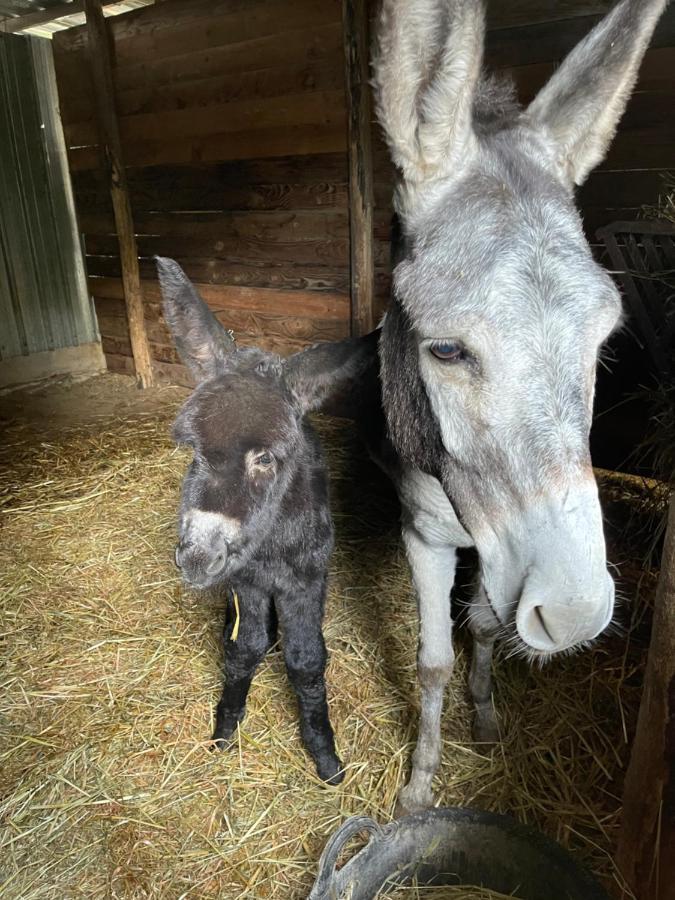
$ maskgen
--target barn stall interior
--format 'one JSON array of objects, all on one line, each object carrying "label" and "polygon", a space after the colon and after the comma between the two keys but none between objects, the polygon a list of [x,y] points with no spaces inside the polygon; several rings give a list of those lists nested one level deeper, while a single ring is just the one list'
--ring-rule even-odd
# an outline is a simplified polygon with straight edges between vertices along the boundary
[{"label": "barn stall interior", "polygon": [[[299,743],[292,699],[279,653],[271,653],[260,668],[233,748],[223,755],[210,753],[213,707],[220,685],[223,598],[184,589],[172,563],[178,495],[189,454],[171,444],[170,425],[191,384],[162,317],[153,255],[176,258],[219,320],[239,341],[288,355],[312,344],[365,333],[382,318],[390,288],[393,166],[372,111],[366,63],[374,9],[352,0],[169,0],[127,4],[0,2],[2,154],[2,361],[2,600],[4,665],[2,707],[2,886],[7,897],[305,897],[328,836],[351,813],[388,821],[407,772],[416,734],[415,604],[400,536],[398,503],[389,482],[369,460],[350,420],[316,416],[328,459],[337,542],[332,562],[325,629],[331,716],[347,775],[341,786],[327,790],[315,776]],[[623,598],[619,626],[586,651],[537,669],[504,657],[494,671],[501,743],[493,748],[472,742],[466,684],[471,641],[461,628],[455,638],[457,657],[443,719],[443,755],[435,793],[442,805],[482,807],[540,827],[595,873],[613,897],[657,898],[672,888],[675,814],[666,757],[649,758],[665,741],[666,716],[652,687],[622,800],[645,679],[661,688],[672,667],[672,544],[663,546],[675,440],[673,405],[673,98],[675,94],[675,8],[669,7],[658,25],[611,151],[577,194],[586,232],[597,258],[616,274],[625,294],[626,327],[612,339],[599,378],[592,449],[603,502],[609,553]],[[489,3],[486,65],[513,76],[521,101],[528,102],[572,47],[614,5],[609,0]],[[468,557],[460,569],[459,610],[476,568]],[[665,576],[655,602],[661,552]]]}]

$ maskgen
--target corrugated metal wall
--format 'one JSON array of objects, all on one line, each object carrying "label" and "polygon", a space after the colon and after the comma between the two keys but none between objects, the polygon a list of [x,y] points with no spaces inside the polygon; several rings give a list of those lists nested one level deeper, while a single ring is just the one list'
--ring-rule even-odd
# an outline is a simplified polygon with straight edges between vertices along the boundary
[{"label": "corrugated metal wall", "polygon": [[80,244],[75,224],[69,180],[56,98],[50,42],[38,38],[0,33],[0,360],[98,341],[98,334],[95,315],[87,291]]}]

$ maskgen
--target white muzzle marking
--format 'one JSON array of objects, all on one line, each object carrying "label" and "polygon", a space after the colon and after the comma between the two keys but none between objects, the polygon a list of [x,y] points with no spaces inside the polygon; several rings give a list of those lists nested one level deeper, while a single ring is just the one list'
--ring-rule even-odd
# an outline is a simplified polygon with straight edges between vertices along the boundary
[{"label": "white muzzle marking", "polygon": [[213,539],[224,540],[229,543],[236,538],[241,528],[240,520],[215,512],[192,509],[186,514],[184,522],[184,538],[199,546],[208,547]]}]

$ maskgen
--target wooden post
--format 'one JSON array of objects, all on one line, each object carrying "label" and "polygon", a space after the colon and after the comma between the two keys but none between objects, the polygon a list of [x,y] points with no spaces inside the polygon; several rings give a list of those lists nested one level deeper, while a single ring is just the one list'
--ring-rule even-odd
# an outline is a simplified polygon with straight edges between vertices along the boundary
[{"label": "wooden post", "polygon": [[625,781],[621,830],[617,853],[618,867],[639,900],[674,900],[675,896],[675,493],[670,500],[668,523],[655,602],[652,632],[636,733]]},{"label": "wooden post", "polygon": [[349,194],[350,202],[350,264],[351,330],[354,335],[367,334],[374,326],[373,300],[374,294],[373,227],[373,177],[371,139],[371,95],[369,81],[368,0],[343,0],[343,28],[346,76],[346,90],[348,117]]},{"label": "wooden post", "polygon": [[86,15],[90,63],[95,93],[101,143],[103,147],[110,180],[110,188],[119,245],[123,285],[131,345],[137,381],[141,388],[153,385],[153,375],[150,351],[145,326],[137,248],[131,208],[121,148],[121,142],[115,106],[114,86],[111,57],[110,35],[101,8],[101,0],[84,0]]}]

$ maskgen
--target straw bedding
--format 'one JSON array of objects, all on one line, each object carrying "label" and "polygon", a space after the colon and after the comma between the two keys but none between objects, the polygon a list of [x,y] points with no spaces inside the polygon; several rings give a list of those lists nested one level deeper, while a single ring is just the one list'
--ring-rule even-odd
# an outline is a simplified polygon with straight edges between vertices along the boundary
[{"label": "straw bedding", "polygon": [[[408,768],[416,725],[415,608],[399,538],[396,502],[386,481],[365,459],[351,428],[336,420],[319,419],[331,467],[337,535],[325,632],[331,658],[327,678],[338,749],[347,766],[347,778],[337,790],[321,786],[302,747],[280,654],[272,651],[254,679],[247,714],[232,750],[221,755],[208,750],[213,706],[221,686],[219,644],[223,607],[218,596],[198,596],[182,587],[172,561],[178,491],[187,456],[170,444],[169,426],[179,398],[175,392],[155,408],[48,430],[33,424],[11,423],[1,448],[0,614],[4,664],[0,697],[0,895],[11,898],[305,898],[327,836],[349,815],[361,812],[387,821]],[[619,635],[601,640],[596,649],[537,670],[511,659],[497,667],[496,699],[503,735],[503,744],[489,751],[470,742],[470,713],[465,696],[469,642],[461,633],[456,640],[457,662],[443,715],[444,755],[436,790],[443,805],[479,805],[537,825],[612,883],[617,879],[610,859],[619,816],[620,781],[639,698],[644,647]],[[73,409],[88,395],[86,384],[72,387]]]}]

